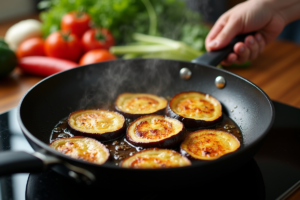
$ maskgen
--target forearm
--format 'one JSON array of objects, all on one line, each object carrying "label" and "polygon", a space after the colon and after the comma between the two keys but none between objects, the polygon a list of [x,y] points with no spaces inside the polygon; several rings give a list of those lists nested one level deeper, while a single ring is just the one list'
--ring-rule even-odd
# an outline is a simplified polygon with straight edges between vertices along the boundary
[{"label": "forearm", "polygon": [[253,1],[257,1],[258,3],[262,3],[267,7],[272,8],[272,9],[276,14],[280,15],[286,25],[289,23],[298,19],[300,19],[300,0],[251,0]]}]

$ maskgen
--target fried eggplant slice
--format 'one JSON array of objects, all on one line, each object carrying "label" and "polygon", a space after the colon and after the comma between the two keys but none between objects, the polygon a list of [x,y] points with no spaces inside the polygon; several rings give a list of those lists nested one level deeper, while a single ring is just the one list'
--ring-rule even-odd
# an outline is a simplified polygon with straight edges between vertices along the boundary
[{"label": "fried eggplant slice", "polygon": [[184,125],[178,120],[160,115],[147,115],[139,118],[132,122],[129,126],[126,133],[126,137],[127,141],[136,146],[147,147],[161,147],[159,148],[171,147],[177,144],[182,141],[185,131]]},{"label": "fried eggplant slice", "polygon": [[151,114],[163,114],[165,109],[167,105],[167,101],[166,99],[152,94],[138,93],[121,93],[117,98],[115,104],[115,109],[126,117],[131,119],[135,119],[141,116]]},{"label": "fried eggplant slice", "polygon": [[62,153],[66,155],[74,158],[83,160],[97,164],[102,164],[106,162],[110,156],[109,151],[103,144],[98,141],[94,139],[80,136],[74,136],[74,137],[58,139],[49,144],[49,146]]},{"label": "fried eggplant slice", "polygon": [[151,148],[152,149],[148,149],[138,152],[131,156],[125,159],[121,162],[121,167],[128,168],[148,168],[153,169],[162,168],[181,167],[191,165],[191,163],[189,159],[183,156],[177,152],[172,150],[167,149]]},{"label": "fried eggplant slice", "polygon": [[222,117],[222,107],[219,101],[213,97],[208,94],[197,92],[183,92],[174,96],[169,103],[166,111],[166,115],[172,118],[178,119],[178,120],[183,122],[186,128],[202,128],[212,126],[216,124],[221,121]]},{"label": "fried eggplant slice", "polygon": [[197,159],[202,160],[214,160],[226,154],[236,151],[240,147],[240,143],[238,139],[234,136],[224,131],[215,130],[209,129],[205,129],[190,133],[180,145],[180,150],[181,154],[189,158]]},{"label": "fried eggplant slice", "polygon": [[101,109],[93,109],[89,110],[81,110],[73,112],[69,115],[68,122],[68,127],[71,133],[78,136],[84,136],[93,138],[97,139],[101,141],[105,141],[114,139],[122,135],[125,131],[126,127],[125,120],[124,116],[119,113],[112,111]]}]

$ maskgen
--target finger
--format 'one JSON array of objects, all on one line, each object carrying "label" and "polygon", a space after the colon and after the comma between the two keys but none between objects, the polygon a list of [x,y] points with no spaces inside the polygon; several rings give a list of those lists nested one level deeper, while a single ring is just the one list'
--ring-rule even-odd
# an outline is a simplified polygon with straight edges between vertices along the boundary
[{"label": "finger", "polygon": [[231,18],[229,20],[224,26],[214,39],[213,39],[208,43],[207,44],[207,48],[210,50],[216,50],[222,48],[227,45],[228,45],[231,40],[239,33],[241,32],[241,27],[239,19]]},{"label": "finger", "polygon": [[266,43],[264,39],[261,34],[262,33],[256,33],[255,36],[255,38],[258,44],[259,48],[259,53],[261,53],[265,47],[266,45]]},{"label": "finger", "polygon": [[206,44],[213,40],[221,31],[225,25],[227,21],[227,17],[222,15],[216,22],[209,32],[206,38],[206,42],[207,42]]},{"label": "finger", "polygon": [[250,35],[245,38],[245,43],[246,47],[248,47],[250,51],[249,60],[253,60],[257,58],[257,57],[260,52],[259,46],[258,43],[255,38],[251,35]]},{"label": "finger", "polygon": [[237,59],[236,63],[242,64],[243,63],[247,61],[248,60],[249,60],[250,55],[250,51],[248,47],[242,42],[237,42],[239,43],[236,43],[234,47],[234,51],[237,55],[238,56]]},{"label": "finger", "polygon": [[229,66],[233,63],[226,61],[228,60],[223,60],[221,63],[222,66]]},{"label": "finger", "polygon": [[224,66],[228,66],[234,63],[235,61],[236,63],[237,57],[238,56],[234,53],[230,53],[227,57],[227,58],[222,61],[221,64],[222,65]]}]

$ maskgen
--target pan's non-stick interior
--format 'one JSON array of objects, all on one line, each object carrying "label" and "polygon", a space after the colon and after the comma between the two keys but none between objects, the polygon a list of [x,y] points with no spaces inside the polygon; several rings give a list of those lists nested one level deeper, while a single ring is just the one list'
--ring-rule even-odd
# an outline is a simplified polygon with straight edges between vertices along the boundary
[{"label": "pan's non-stick interior", "polygon": [[[236,122],[242,131],[243,139],[243,144],[242,149],[255,144],[262,139],[272,122],[273,112],[272,105],[268,97],[258,88],[248,81],[228,72],[213,67],[184,62],[166,60],[142,59],[140,60],[121,60],[99,63],[77,68],[57,74],[45,79],[31,89],[25,96],[21,102],[19,107],[20,111],[21,125],[27,129],[26,136],[35,143],[47,149],[51,132],[54,126],[62,119],[68,116],[70,112],[81,109],[92,107],[108,102],[113,102],[120,93],[125,92],[134,92],[151,93],[166,97],[185,91],[199,91],[210,94],[218,99],[221,103],[223,107],[223,111]],[[189,68],[193,74],[189,80],[181,80],[179,72],[183,67]],[[215,80],[217,76],[223,76],[226,81],[226,86],[222,89],[215,87]]]}]

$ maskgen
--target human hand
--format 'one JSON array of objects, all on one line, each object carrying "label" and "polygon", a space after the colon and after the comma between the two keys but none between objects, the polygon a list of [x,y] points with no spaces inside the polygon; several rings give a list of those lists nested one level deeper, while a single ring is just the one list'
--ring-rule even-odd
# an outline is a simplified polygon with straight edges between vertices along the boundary
[{"label": "human hand", "polygon": [[268,1],[262,0],[249,0],[245,2],[237,5],[222,15],[217,21],[206,38],[205,44],[208,51],[217,50],[222,48],[229,44],[230,41],[237,35],[256,31],[256,34],[247,36],[243,42],[239,42],[234,45],[233,52],[228,55],[227,58],[223,60],[221,64],[227,66],[233,63],[243,63],[248,60],[255,60],[267,44],[274,40],[280,33],[283,29],[286,23],[282,16]]}]

